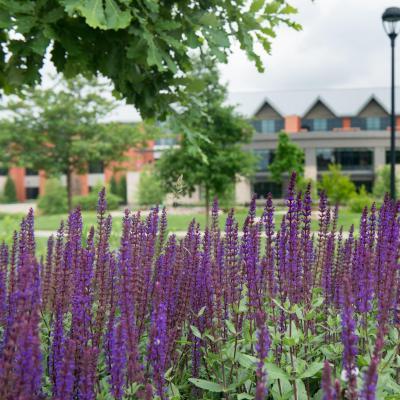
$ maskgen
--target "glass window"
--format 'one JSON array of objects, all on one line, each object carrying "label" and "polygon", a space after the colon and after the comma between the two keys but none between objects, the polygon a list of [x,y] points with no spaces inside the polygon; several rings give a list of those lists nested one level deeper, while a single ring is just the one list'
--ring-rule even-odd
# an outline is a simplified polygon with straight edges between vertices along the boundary
[{"label": "glass window", "polygon": [[253,151],[254,155],[258,158],[258,162],[257,171],[267,171],[269,165],[273,160],[274,156],[274,152],[273,150],[265,149],[257,149]]},{"label": "glass window", "polygon": [[282,196],[282,185],[274,182],[266,181],[263,181],[259,182],[255,182],[253,185],[253,192],[256,196],[257,199],[265,199],[270,192],[274,198],[281,198]]},{"label": "glass window", "polygon": [[313,125],[314,131],[324,131],[328,130],[328,124],[327,119],[314,119]]},{"label": "glass window", "polygon": [[[390,164],[391,160],[391,154],[390,150],[387,150],[386,153],[386,164]],[[396,153],[396,164],[400,164],[400,151],[398,148],[395,153]]]},{"label": "glass window", "polygon": [[366,129],[369,130],[380,130],[381,128],[381,119],[378,117],[367,117],[366,120]]},{"label": "glass window", "polygon": [[0,176],[7,176],[8,174],[8,168],[4,166],[0,165]]},{"label": "glass window", "polygon": [[276,132],[275,121],[276,120],[262,120],[261,123],[261,133],[274,133]]},{"label": "glass window", "polygon": [[176,138],[168,137],[164,137],[166,138],[160,138],[155,141],[155,145],[160,146],[172,146],[176,144],[177,142]]},{"label": "glass window", "polygon": [[320,170],[328,170],[329,163],[330,164],[336,163],[335,162],[335,157],[333,149],[318,149],[316,150],[317,164],[317,169]]},{"label": "glass window", "polygon": [[28,176],[34,176],[38,175],[38,171],[30,168],[26,168],[25,171],[25,175]]},{"label": "glass window", "polygon": [[102,161],[91,161],[93,162],[89,162],[88,171],[90,173],[103,173],[104,171],[104,165]]},{"label": "glass window", "polygon": [[373,152],[369,149],[364,149],[360,148],[356,149],[348,149],[344,148],[342,149],[317,149],[317,167],[319,171],[328,170],[329,164],[340,164],[343,170],[368,170],[372,169],[373,165]]},{"label": "glass window", "polygon": [[39,195],[39,188],[35,187],[30,187],[25,189],[26,199],[30,200],[31,199],[37,199]]}]

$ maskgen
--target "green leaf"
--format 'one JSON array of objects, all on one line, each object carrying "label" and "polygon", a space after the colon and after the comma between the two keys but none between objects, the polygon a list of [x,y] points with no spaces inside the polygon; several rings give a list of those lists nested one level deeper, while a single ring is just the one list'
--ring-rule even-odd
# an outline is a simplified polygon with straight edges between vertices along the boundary
[{"label": "green leaf", "polygon": [[247,393],[239,393],[241,394],[237,394],[237,400],[250,400],[254,399],[254,396]]},{"label": "green leaf", "polygon": [[130,10],[123,10],[115,0],[88,0],[84,1],[70,0],[65,1],[68,12],[71,13],[75,10],[81,13],[81,15],[85,18],[88,25],[94,28],[107,29],[111,29],[116,30],[125,28],[130,25],[131,17]]},{"label": "green leaf", "polygon": [[322,370],[324,364],[321,362],[314,362],[298,377],[301,379],[303,379],[312,377]]},{"label": "green leaf", "polygon": [[279,379],[289,379],[289,377],[286,372],[281,369],[281,368],[274,364],[269,362],[267,362],[264,364],[267,372],[268,378],[268,379],[272,380]]},{"label": "green leaf", "polygon": [[190,327],[192,332],[194,336],[200,339],[202,338],[201,332],[200,332],[198,328],[192,325]]},{"label": "green leaf", "polygon": [[230,333],[234,334],[235,336],[237,333],[233,323],[229,320],[225,320],[226,325]]},{"label": "green leaf", "polygon": [[297,395],[297,399],[300,400],[307,400],[308,398],[306,389],[303,381],[299,379],[296,380]]},{"label": "green leaf", "polygon": [[259,11],[260,11],[263,6],[265,2],[265,0],[253,0],[253,1],[250,7],[250,12],[255,13]]},{"label": "green leaf", "polygon": [[250,355],[239,352],[236,355],[236,359],[241,366],[247,369],[251,369],[252,370],[256,369],[256,365],[259,360],[258,358]]},{"label": "green leaf", "polygon": [[223,385],[214,382],[201,379],[191,378],[189,378],[189,381],[197,387],[212,392],[220,393],[225,391],[226,390]]},{"label": "green leaf", "polygon": [[217,27],[221,26],[220,25],[220,22],[218,18],[215,14],[208,13],[204,13],[199,19],[200,24],[208,26]]}]

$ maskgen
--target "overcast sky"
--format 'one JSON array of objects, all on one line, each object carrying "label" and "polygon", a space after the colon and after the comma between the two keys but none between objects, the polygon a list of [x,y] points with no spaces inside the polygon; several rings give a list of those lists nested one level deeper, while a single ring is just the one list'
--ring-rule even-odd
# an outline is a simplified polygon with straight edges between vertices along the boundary
[{"label": "overcast sky", "polygon": [[[239,49],[235,49],[228,64],[221,67],[222,77],[228,83],[230,92],[331,88],[343,88],[388,86],[390,82],[390,51],[389,40],[382,27],[381,16],[387,6],[400,6],[400,0],[313,0],[289,0],[290,3],[299,9],[295,20],[303,25],[303,29],[300,33],[285,27],[279,29],[277,37],[273,40],[272,55],[262,55],[266,66],[266,71],[260,74]],[[398,81],[400,84],[400,36],[397,40],[398,69]]]}]

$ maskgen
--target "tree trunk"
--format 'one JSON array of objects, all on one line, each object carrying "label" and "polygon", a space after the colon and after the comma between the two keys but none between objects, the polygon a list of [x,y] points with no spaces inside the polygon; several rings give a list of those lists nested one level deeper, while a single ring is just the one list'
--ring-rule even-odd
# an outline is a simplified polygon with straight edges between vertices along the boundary
[{"label": "tree trunk", "polygon": [[72,172],[69,167],[67,170],[66,176],[67,190],[67,194],[68,210],[71,211],[72,211]]},{"label": "tree trunk", "polygon": [[208,185],[205,185],[205,199],[206,217],[206,227],[210,226],[209,225],[209,220],[210,208],[209,193],[209,189]]}]

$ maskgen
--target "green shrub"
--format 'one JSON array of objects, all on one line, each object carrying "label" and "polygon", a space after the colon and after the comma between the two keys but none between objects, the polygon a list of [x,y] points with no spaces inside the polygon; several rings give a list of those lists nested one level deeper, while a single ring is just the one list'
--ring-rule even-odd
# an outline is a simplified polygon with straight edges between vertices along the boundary
[{"label": "green shrub", "polygon": [[138,191],[138,203],[141,205],[154,205],[161,204],[164,200],[165,194],[160,181],[151,169],[144,169],[140,175]]},{"label": "green shrub", "polygon": [[364,185],[362,185],[358,193],[355,194],[349,201],[349,207],[352,212],[359,213],[363,211],[363,210],[366,206],[369,208],[371,207],[374,201],[372,195],[367,192]]},{"label": "green shrub", "polygon": [[7,178],[5,184],[2,198],[5,203],[13,203],[17,202],[16,188],[15,184],[13,180],[10,176],[7,176]]},{"label": "green shrub", "polygon": [[118,183],[117,188],[118,190],[117,195],[123,200],[123,204],[127,204],[127,182],[126,175],[123,175]]},{"label": "green shrub", "polygon": [[349,201],[356,193],[356,189],[354,184],[349,177],[342,174],[341,167],[340,165],[330,164],[328,172],[324,174],[321,180],[318,184],[319,190],[324,190],[329,199],[333,203],[343,203]]},{"label": "green shrub", "polygon": [[127,186],[126,177],[124,174],[119,180],[118,182],[113,175],[111,178],[110,183],[110,193],[116,195],[121,198],[121,204],[127,204]]},{"label": "green shrub", "polygon": [[[84,196],[75,196],[73,199],[73,207],[80,206],[83,211],[95,211],[97,207],[98,199],[98,194],[104,185],[98,183],[88,195]],[[108,210],[114,210],[118,209],[122,199],[109,191],[106,194],[107,206]]]},{"label": "green shrub", "polygon": [[109,192],[115,195],[118,195],[118,184],[116,180],[114,175],[113,175],[110,180],[109,185]]},{"label": "green shrub", "polygon": [[[377,198],[383,198],[386,193],[390,193],[390,165],[385,165],[378,171],[374,182],[373,191],[373,195]],[[400,191],[400,180],[396,177],[396,196],[399,197]]]},{"label": "green shrub", "polygon": [[37,206],[40,212],[45,215],[49,215],[66,213],[68,211],[67,198],[67,193],[66,188],[61,185],[59,179],[53,178],[46,181],[45,191],[44,195],[40,196],[37,203]]}]

